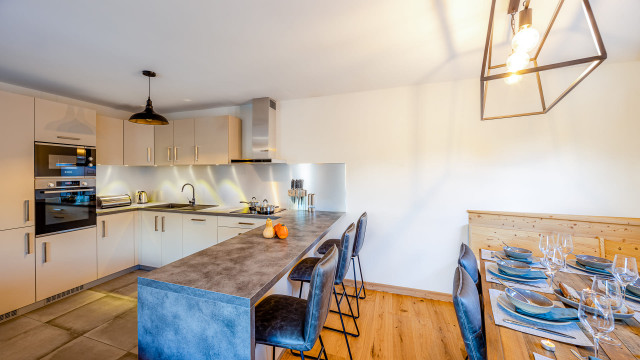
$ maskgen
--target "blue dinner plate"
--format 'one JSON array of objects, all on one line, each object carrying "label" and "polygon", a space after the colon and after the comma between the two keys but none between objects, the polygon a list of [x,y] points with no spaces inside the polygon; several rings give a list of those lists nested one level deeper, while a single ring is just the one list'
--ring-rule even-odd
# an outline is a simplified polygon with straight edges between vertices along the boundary
[{"label": "blue dinner plate", "polygon": [[541,279],[527,279],[514,276],[500,273],[500,272],[496,264],[492,263],[491,264],[487,263],[486,265],[486,269],[494,276],[501,279],[508,280],[516,282],[537,282],[543,280]]},{"label": "blue dinner plate", "polygon": [[567,260],[567,265],[573,268],[587,272],[592,274],[613,276],[611,272],[609,271],[595,268],[587,267],[579,263],[574,260]]}]

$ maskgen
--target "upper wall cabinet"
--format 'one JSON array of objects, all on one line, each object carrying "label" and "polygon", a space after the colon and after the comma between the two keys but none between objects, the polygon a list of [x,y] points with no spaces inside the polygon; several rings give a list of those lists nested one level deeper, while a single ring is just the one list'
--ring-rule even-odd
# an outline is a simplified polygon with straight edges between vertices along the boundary
[{"label": "upper wall cabinet", "polygon": [[92,146],[96,146],[96,112],[93,110],[51,101],[35,98],[35,140],[45,142]]},{"label": "upper wall cabinet", "polygon": [[200,165],[229,164],[231,159],[240,159],[242,154],[242,140],[241,120],[233,116],[217,116],[219,117],[196,118],[194,124],[194,163]]},{"label": "upper wall cabinet", "polygon": [[124,165],[124,157],[123,153],[124,149],[123,140],[123,120],[104,116],[98,115],[96,120],[97,128],[96,146],[97,150],[97,165]]},{"label": "upper wall cabinet", "polygon": [[173,137],[174,121],[169,121],[168,125],[151,126],[154,130],[155,143],[155,165],[173,165],[174,154]]},{"label": "upper wall cabinet", "polygon": [[124,165],[137,166],[154,166],[154,130],[155,126],[133,123],[125,120],[123,124],[124,132]]}]

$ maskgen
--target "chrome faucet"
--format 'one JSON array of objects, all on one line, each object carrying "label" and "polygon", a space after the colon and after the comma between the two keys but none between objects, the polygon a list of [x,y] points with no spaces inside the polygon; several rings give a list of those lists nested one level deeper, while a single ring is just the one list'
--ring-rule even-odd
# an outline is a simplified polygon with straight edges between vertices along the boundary
[{"label": "chrome faucet", "polygon": [[189,183],[185,183],[182,188],[182,192],[184,192],[184,188],[188,185],[192,187],[192,199],[188,201],[191,206],[195,206],[196,202],[195,197],[195,190],[193,185]]}]

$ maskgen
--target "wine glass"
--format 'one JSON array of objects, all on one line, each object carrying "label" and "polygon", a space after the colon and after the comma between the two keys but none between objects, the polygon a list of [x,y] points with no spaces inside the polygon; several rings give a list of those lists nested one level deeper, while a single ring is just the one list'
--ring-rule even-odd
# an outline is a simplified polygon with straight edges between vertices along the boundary
[{"label": "wine glass", "polygon": [[549,235],[540,234],[540,238],[539,243],[539,248],[543,255],[541,258],[543,258],[550,247],[552,247],[555,241],[554,239],[555,239],[553,234]]},{"label": "wine glass", "polygon": [[[596,358],[598,354],[599,342],[602,336],[612,331],[614,327],[614,323],[613,312],[609,300],[603,296],[599,296],[596,292],[586,289],[582,291],[582,292],[578,310],[578,316],[580,321],[589,333],[593,336],[594,342],[594,355]],[[588,309],[590,307],[593,309]]]},{"label": "wine glass", "polygon": [[566,264],[567,256],[573,252],[573,248],[574,248],[573,244],[572,235],[570,234],[558,234],[558,242],[560,247],[561,247],[564,259],[564,265],[563,269],[565,270],[567,269]]},{"label": "wine glass", "polygon": [[636,259],[633,257],[626,256],[621,254],[616,254],[612,263],[611,270],[616,279],[619,283],[622,289],[622,306],[625,302],[626,290],[626,286],[634,282],[638,279],[638,271]]},{"label": "wine glass", "polygon": [[[594,276],[591,290],[598,295],[609,299],[609,301],[611,308],[614,313],[619,310],[623,309],[623,296],[621,288],[617,281],[606,277],[598,276]],[[600,339],[602,342],[613,345],[619,346],[623,343],[617,340],[612,338],[607,334],[603,334]]]},{"label": "wine glass", "polygon": [[553,288],[555,273],[562,268],[564,264],[563,259],[562,249],[558,247],[550,247],[544,255],[542,259],[542,263],[546,268],[551,280],[550,286]]}]

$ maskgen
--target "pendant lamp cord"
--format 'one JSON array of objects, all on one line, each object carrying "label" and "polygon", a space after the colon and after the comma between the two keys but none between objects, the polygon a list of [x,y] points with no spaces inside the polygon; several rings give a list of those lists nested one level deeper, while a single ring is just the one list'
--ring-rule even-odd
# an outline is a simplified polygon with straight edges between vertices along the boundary
[{"label": "pendant lamp cord", "polygon": [[148,77],[149,82],[148,83],[148,96],[150,100],[150,81],[151,77]]}]

